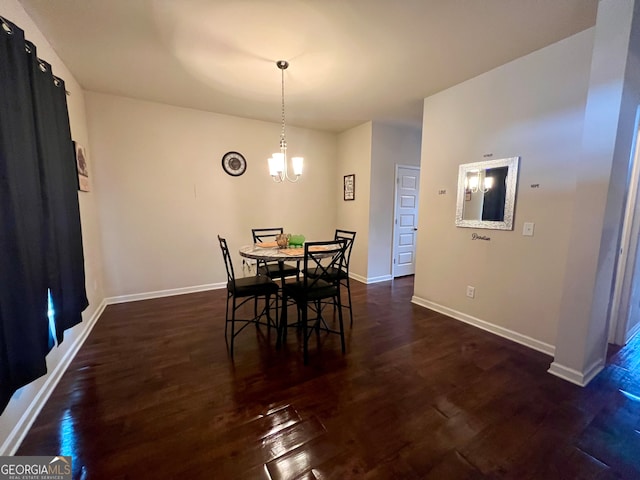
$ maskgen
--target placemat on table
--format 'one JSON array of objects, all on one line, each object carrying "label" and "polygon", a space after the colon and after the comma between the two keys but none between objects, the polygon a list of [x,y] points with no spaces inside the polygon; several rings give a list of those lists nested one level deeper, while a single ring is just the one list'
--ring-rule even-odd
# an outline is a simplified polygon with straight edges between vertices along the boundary
[{"label": "placemat on table", "polygon": [[257,247],[266,248],[276,248],[278,247],[277,242],[273,241],[274,242],[259,242],[255,244]]},{"label": "placemat on table", "polygon": [[294,256],[304,255],[304,248],[290,248],[286,249],[282,249],[279,251],[287,255]]},{"label": "placemat on table", "polygon": [[[286,254],[287,255],[295,256],[304,255],[304,248],[290,248],[288,249],[284,249],[280,250],[281,252]],[[323,246],[312,246],[309,250],[313,252],[322,251],[327,250],[327,247]]]}]

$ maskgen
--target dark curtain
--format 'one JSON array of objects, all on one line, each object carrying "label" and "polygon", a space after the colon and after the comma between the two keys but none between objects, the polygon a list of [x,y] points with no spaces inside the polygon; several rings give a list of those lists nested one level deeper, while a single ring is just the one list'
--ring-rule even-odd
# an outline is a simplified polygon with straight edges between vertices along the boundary
[{"label": "dark curtain", "polygon": [[46,229],[45,234],[46,242],[48,283],[55,311],[55,320],[56,336],[59,343],[63,341],[63,331],[81,322],[81,313],[88,304],[85,291],[85,279],[79,207],[77,195],[77,174],[75,164],[75,153],[70,131],[64,82],[51,74],[51,66],[37,57],[36,47],[28,41],[29,65],[36,130],[36,136]]},{"label": "dark curtain", "polygon": [[35,142],[35,128],[29,78],[29,64],[26,56],[23,32],[12,26],[13,34],[0,30],[0,216],[2,224],[0,232],[1,265],[0,278],[0,408],[3,409],[13,392],[46,372],[45,356],[50,348],[47,312],[47,287],[45,262],[43,201],[40,183],[38,160]]},{"label": "dark curtain", "polygon": [[1,251],[0,286],[0,412],[5,408],[14,391],[46,373],[45,357],[53,345],[47,314],[49,288],[56,312],[55,321],[56,335],[60,342],[63,338],[63,331],[81,321],[81,313],[88,305],[84,284],[84,268],[73,144],[71,140],[64,83],[52,75],[51,67],[37,58],[35,47],[25,41],[23,31],[15,25],[0,19],[0,46],[0,247]]},{"label": "dark curtain", "polygon": [[493,179],[492,187],[484,195],[484,200],[482,214],[482,220],[491,221],[504,221],[504,212],[506,196],[506,179],[508,172],[508,167],[500,167],[486,170],[485,177]]}]

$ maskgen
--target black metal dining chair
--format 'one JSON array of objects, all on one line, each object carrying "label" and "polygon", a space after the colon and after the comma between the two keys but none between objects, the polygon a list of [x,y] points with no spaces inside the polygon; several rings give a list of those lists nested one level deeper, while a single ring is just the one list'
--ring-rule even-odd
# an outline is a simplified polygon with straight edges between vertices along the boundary
[{"label": "black metal dining chair", "polygon": [[[346,240],[330,240],[329,241],[305,242],[304,249],[303,271],[313,271],[317,274],[313,277],[304,275],[302,280],[286,283],[283,287],[283,295],[285,300],[290,299],[294,301],[298,310],[298,319],[294,325],[302,328],[303,344],[303,355],[304,363],[308,364],[308,343],[310,335],[314,332],[323,331],[340,335],[342,353],[345,354],[345,345],[344,328],[340,294],[340,280],[338,276],[331,273],[334,269],[342,270],[345,259]],[[322,314],[324,309],[329,304],[334,305],[334,322],[336,310],[338,315],[338,329],[332,328]],[[287,330],[289,326],[285,308],[281,316],[278,344],[286,341]],[[309,319],[309,310],[316,314],[314,318]]]},{"label": "black metal dining chair", "polygon": [[[256,274],[266,276],[272,279],[279,279],[294,276],[299,277],[299,265],[295,266],[284,263],[282,265],[282,270],[281,272],[279,262],[271,262],[259,260],[257,262]],[[283,227],[274,227],[272,228],[262,228],[252,229],[252,235],[254,244],[275,242],[277,235],[285,233]]]},{"label": "black metal dining chair", "polygon": [[[336,229],[334,238],[337,240],[343,240],[346,242],[346,246],[344,260],[340,268],[333,268],[328,271],[328,274],[339,278],[340,286],[346,289],[348,304],[343,304],[342,307],[349,310],[350,320],[350,325],[353,326],[353,317],[351,296],[350,287],[349,266],[351,254],[356,235],[355,231]],[[313,277],[318,275],[317,269],[314,268],[310,270],[303,269],[303,274]]]},{"label": "black metal dining chair", "polygon": [[[272,295],[277,296],[279,289],[278,284],[266,276],[256,276],[236,278],[231,257],[226,240],[218,235],[219,244],[222,252],[227,274],[227,293],[225,317],[225,337],[232,359],[234,352],[234,339],[248,324],[266,325],[269,331],[272,325],[277,330],[278,307],[276,301],[276,316],[274,321],[270,314],[270,299]],[[254,317],[249,319],[236,319],[236,311],[250,300],[254,300],[256,305],[260,296],[265,298],[265,306],[259,314],[254,306]],[[228,335],[228,327],[231,323],[231,329],[230,342]],[[239,321],[242,325],[236,332],[236,326]],[[266,321],[262,321],[263,317],[266,317]]]}]

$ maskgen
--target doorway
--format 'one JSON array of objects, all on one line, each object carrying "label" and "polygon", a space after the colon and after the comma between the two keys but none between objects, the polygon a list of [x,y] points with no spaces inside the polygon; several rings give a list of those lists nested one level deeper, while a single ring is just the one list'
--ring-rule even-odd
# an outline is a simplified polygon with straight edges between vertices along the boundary
[{"label": "doorway", "polygon": [[415,274],[415,262],[417,230],[420,168],[415,166],[406,166],[396,165],[394,213],[393,244],[393,255],[392,274],[393,278],[403,276]]},{"label": "doorway", "polygon": [[615,281],[609,320],[609,335],[608,342],[616,345],[623,346],[633,338],[640,330],[640,198],[638,191],[640,184],[640,135],[638,135],[640,127],[640,106],[636,115],[636,130],[628,188]]}]

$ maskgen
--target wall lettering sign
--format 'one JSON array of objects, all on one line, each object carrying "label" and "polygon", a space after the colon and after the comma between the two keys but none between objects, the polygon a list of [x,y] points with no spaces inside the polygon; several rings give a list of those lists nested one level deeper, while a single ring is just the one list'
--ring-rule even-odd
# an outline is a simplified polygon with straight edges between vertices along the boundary
[{"label": "wall lettering sign", "polygon": [[480,235],[476,233],[474,233],[471,235],[471,239],[474,240],[480,240],[489,241],[492,239],[489,237],[484,235]]}]

